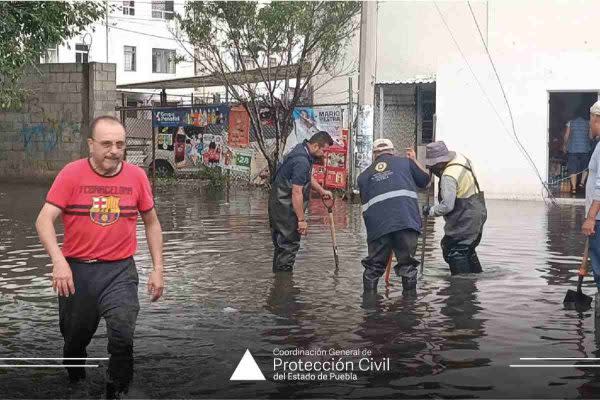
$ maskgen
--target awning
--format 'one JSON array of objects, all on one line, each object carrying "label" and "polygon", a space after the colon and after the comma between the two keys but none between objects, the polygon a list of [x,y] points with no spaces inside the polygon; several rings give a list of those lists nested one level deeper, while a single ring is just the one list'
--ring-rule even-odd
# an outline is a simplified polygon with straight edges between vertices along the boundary
[{"label": "awning", "polygon": [[[187,77],[164,80],[150,81],[126,84],[117,85],[117,89],[183,89],[205,87],[216,87],[223,86],[221,77],[215,74],[210,75]],[[254,69],[252,70],[234,72],[228,74],[230,80],[236,84],[260,83],[264,81],[261,73],[261,69]],[[294,79],[296,76],[298,64],[287,66],[281,66],[277,72],[277,79],[282,81],[287,71],[289,78]],[[310,65],[306,62],[300,76],[302,78],[306,78],[310,71]],[[274,75],[277,67],[271,68],[271,74]],[[262,69],[264,74],[267,74],[266,69]]]}]

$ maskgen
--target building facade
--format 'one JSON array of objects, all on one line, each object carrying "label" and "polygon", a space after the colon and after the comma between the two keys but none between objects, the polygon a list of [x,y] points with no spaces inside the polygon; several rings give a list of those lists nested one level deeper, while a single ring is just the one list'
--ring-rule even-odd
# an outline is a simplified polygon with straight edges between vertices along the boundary
[{"label": "building facade", "polygon": [[[435,76],[436,139],[445,141],[450,149],[466,154],[474,163],[487,197],[517,199],[540,199],[547,195],[542,182],[552,182],[564,175],[564,155],[560,151],[565,124],[573,118],[577,109],[590,105],[597,99],[600,88],[600,55],[596,52],[599,43],[595,30],[594,16],[600,11],[600,3],[589,0],[566,2],[555,0],[503,0],[482,2],[444,2],[422,1],[378,2],[376,82],[409,80],[419,76]],[[349,97],[341,91],[348,88],[348,77],[342,77],[332,81],[315,94],[316,101],[343,101]],[[358,36],[348,52],[348,58],[358,60]],[[359,80],[356,72],[353,81]],[[376,90],[374,105],[378,95]]]},{"label": "building facade", "polygon": [[[139,82],[194,76],[193,48],[176,29],[174,13],[184,13],[184,1],[158,1],[152,0],[132,1],[108,1],[108,18],[96,22],[81,34],[48,50],[42,57],[42,62],[53,63],[78,63],[99,62],[116,64],[116,85]],[[128,96],[131,102],[137,99],[144,100],[151,98],[152,92]],[[170,94],[192,95],[189,89]]]}]

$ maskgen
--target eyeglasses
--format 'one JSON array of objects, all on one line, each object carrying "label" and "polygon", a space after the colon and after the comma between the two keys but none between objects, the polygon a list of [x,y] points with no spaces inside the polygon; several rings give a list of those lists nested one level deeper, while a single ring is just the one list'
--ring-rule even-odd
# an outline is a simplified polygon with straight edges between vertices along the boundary
[{"label": "eyeglasses", "polygon": [[114,145],[119,150],[121,150],[125,148],[125,142],[123,141],[111,142],[113,141],[99,141],[92,138],[92,141],[98,142],[105,149],[110,150]]}]

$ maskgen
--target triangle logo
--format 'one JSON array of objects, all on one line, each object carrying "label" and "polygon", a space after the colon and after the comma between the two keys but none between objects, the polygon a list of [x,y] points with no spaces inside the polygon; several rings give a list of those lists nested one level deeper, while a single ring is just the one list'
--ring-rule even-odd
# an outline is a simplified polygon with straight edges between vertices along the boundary
[{"label": "triangle logo", "polygon": [[230,379],[230,381],[262,381],[266,380],[265,376],[264,376],[253,357],[247,348],[247,350],[237,366]]}]

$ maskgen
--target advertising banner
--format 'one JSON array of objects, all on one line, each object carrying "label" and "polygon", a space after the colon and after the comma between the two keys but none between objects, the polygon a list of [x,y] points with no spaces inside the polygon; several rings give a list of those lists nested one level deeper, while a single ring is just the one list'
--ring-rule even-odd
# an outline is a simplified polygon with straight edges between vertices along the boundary
[{"label": "advertising banner", "polygon": [[184,107],[168,109],[152,110],[152,127],[183,127],[187,126],[204,127],[211,125],[223,125],[227,126],[229,110],[228,105],[220,105],[204,106]]},{"label": "advertising banner", "polygon": [[251,167],[251,163],[254,151],[252,149],[248,149],[228,147],[225,153],[223,163],[224,168],[230,170],[239,172],[250,173]]}]

